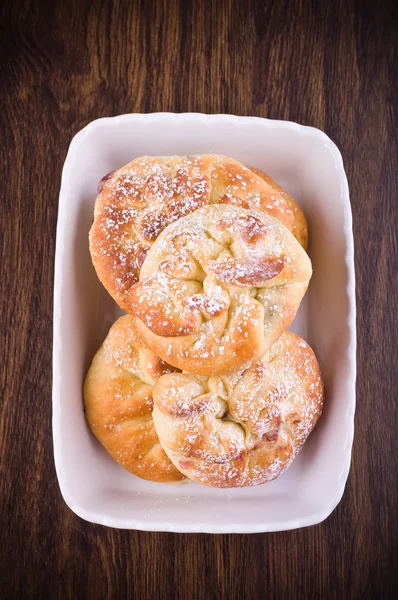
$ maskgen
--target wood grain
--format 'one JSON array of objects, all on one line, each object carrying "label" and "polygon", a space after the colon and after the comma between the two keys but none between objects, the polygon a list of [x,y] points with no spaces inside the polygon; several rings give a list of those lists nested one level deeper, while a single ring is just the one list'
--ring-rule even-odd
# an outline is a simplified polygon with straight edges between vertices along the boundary
[{"label": "wood grain", "polygon": [[[391,598],[397,590],[397,476],[398,466],[396,393],[397,377],[397,206],[397,16],[393,1],[352,0],[332,2],[296,1],[120,1],[38,2],[14,0],[1,5],[1,192],[0,367],[2,392],[0,438],[1,474],[1,595],[5,598],[114,598],[161,599],[276,598]],[[351,472],[342,502],[324,523],[307,529],[275,534],[227,536],[162,534],[113,530],[83,522],[68,509],[61,498],[54,467],[51,431],[51,363],[53,264],[58,195],[62,165],[72,136],[92,119],[126,112],[179,111],[222,112],[292,120],[323,129],[341,148],[350,185],[354,222],[358,308],[358,367],[356,431]]]}]

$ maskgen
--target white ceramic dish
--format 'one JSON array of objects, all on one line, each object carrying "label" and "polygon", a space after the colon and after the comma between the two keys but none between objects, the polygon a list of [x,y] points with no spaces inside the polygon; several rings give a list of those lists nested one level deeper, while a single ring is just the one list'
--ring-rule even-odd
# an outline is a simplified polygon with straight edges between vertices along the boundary
[{"label": "white ceramic dish", "polygon": [[[156,113],[127,115],[96,120],[79,132],[72,140],[63,171],[59,205],[55,267],[53,373],[53,430],[55,461],[61,492],[67,504],[79,516],[92,522],[120,528],[162,531],[219,533],[262,532],[292,529],[319,523],[329,515],[341,499],[349,471],[354,424],[356,361],[355,306],[352,222],[347,182],[340,153],[332,141],[321,131],[293,123],[256,118],[218,115]],[[195,154],[206,152],[226,154],[246,164],[266,171],[286,188],[303,207],[309,222],[310,238],[309,252],[313,263],[314,273],[309,290],[292,327],[309,342],[317,354],[325,381],[327,397],[322,418],[290,469],[274,482],[253,488],[222,490],[206,488],[197,484],[163,485],[144,481],[128,473],[110,458],[91,433],[85,421],[82,402],[82,383],[91,359],[119,312],[97,278],[89,256],[88,232],[91,225],[97,185],[103,175],[141,155]]]}]

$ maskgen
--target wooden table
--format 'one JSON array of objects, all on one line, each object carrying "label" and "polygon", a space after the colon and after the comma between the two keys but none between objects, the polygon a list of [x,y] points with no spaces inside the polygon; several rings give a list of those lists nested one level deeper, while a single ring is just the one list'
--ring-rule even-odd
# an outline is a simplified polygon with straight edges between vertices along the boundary
[{"label": "wooden table", "polygon": [[[397,378],[397,87],[396,17],[392,2],[351,0],[336,2],[275,1],[151,2],[138,1],[20,2],[14,0],[2,6],[1,133],[1,353],[0,362],[2,393],[1,414],[1,559],[0,596],[7,598],[135,598],[139,599],[246,598],[390,598],[397,585],[397,473],[398,465],[396,392]],[[356,428],[352,466],[344,497],[332,515],[319,526],[284,533],[249,535],[188,535],[113,530],[83,522],[69,510],[62,499],[55,474],[51,430],[51,365],[53,272],[58,196],[62,166],[72,136],[92,119],[124,113],[155,111],[200,111],[287,119],[321,128],[339,145],[343,155],[351,192],[355,236],[358,313],[358,368]]]}]

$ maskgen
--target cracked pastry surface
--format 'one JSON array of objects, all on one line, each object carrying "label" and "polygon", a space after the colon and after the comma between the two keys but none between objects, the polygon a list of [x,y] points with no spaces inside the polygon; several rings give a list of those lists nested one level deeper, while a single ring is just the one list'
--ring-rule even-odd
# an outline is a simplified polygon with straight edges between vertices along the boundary
[{"label": "cracked pastry surface", "polygon": [[181,373],[172,373],[159,378],[153,390],[154,404],[153,417],[159,438],[167,454],[179,470],[192,480],[208,486],[225,488],[258,485],[275,479],[291,464],[321,415],[324,397],[323,385],[318,364],[313,351],[305,341],[293,333],[285,332],[260,361],[245,371],[226,376],[203,376]]},{"label": "cracked pastry surface", "polygon": [[291,323],[307,288],[312,271],[310,259],[293,235],[278,220],[267,214],[232,206],[212,205],[200,209],[168,226],[153,244],[141,269],[140,282],[130,289],[129,298],[132,311],[138,319],[136,323],[137,330],[145,344],[164,360],[182,370],[206,375],[228,373],[245,367],[261,357]]},{"label": "cracked pastry surface", "polygon": [[93,432],[112,457],[127,470],[144,479],[159,482],[176,482],[186,479],[169,460],[159,442],[152,418],[153,401],[152,394],[154,384],[159,377],[175,370],[146,348],[137,335],[132,317],[127,315],[120,318],[111,328],[104,342],[92,361],[84,383],[84,402],[87,421]]},{"label": "cracked pastry surface", "polygon": [[167,225],[203,206],[217,203],[235,205],[256,210],[270,214],[281,221],[289,229],[294,231],[296,214],[288,200],[289,196],[272,180],[263,174],[257,174],[237,161],[224,156],[210,154],[189,156],[140,157],[104,177],[99,186],[99,193],[95,204],[94,221],[90,231],[90,250],[93,263],[100,280],[119,306],[127,312],[132,312],[128,291],[138,281],[140,269],[152,244]]}]

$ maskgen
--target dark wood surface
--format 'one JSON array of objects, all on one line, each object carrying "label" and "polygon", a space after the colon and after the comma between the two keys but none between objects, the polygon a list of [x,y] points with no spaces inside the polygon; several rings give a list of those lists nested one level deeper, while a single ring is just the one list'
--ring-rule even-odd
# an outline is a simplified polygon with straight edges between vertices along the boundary
[{"label": "dark wood surface", "polygon": [[[397,142],[397,21],[392,2],[348,0],[338,2],[274,1],[153,2],[81,0],[77,2],[14,1],[2,5],[1,54],[1,262],[0,295],[1,319],[0,366],[2,390],[0,443],[1,543],[0,596],[7,598],[155,598],[184,600],[194,598],[390,598],[397,589],[398,545],[397,470],[398,466],[396,390],[397,382]],[[95,118],[125,113],[153,111],[223,112],[292,120],[323,129],[341,148],[350,185],[355,235],[358,318],[358,366],[356,428],[352,466],[344,497],[329,519],[317,526],[289,532],[255,535],[195,535],[116,531],[82,521],[62,501],[54,467],[51,428],[51,369],[53,272],[58,195],[62,167],[70,140],[79,129]]]}]

